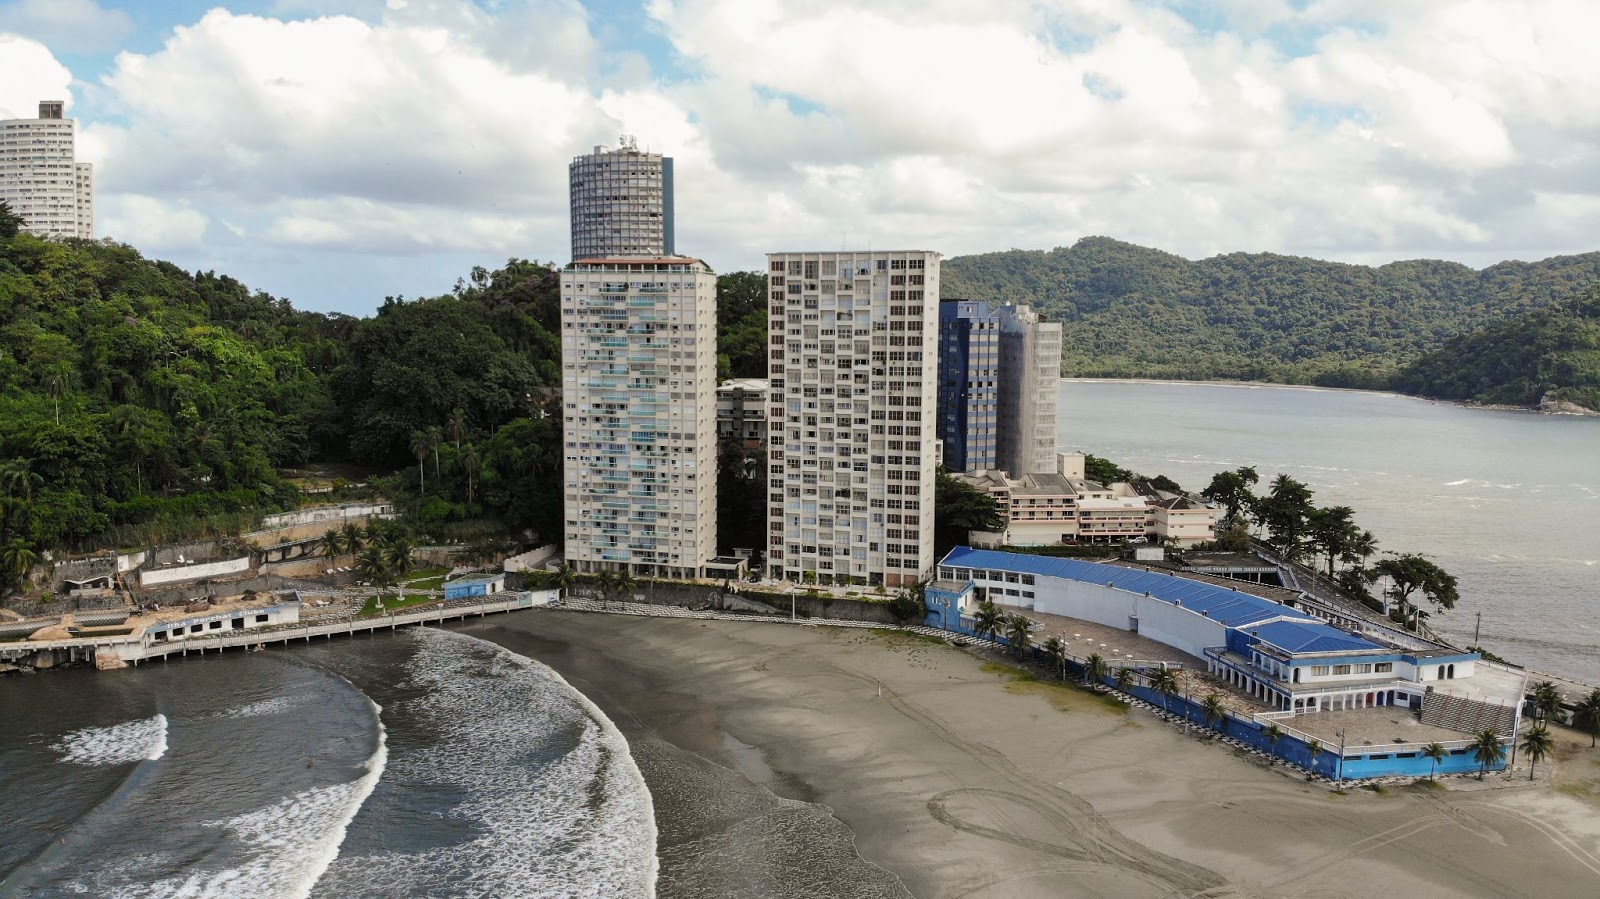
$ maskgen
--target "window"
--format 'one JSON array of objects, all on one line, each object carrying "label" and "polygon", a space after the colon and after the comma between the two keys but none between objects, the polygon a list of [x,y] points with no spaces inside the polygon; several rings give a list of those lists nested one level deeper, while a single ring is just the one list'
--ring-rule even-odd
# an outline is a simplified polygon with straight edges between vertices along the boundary
[{"label": "window", "polygon": [[1375,672],[1382,673],[1389,673],[1393,671],[1393,662],[1385,662],[1383,663],[1375,663],[1374,668]]},{"label": "window", "polygon": [[1348,664],[1333,666],[1332,674],[1336,676],[1345,675],[1349,675],[1352,670],[1352,666]]}]

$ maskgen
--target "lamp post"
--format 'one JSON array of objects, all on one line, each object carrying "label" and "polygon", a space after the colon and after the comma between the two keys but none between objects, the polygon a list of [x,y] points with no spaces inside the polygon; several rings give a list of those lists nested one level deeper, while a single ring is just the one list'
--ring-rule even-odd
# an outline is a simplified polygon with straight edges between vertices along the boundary
[{"label": "lamp post", "polygon": [[1339,756],[1337,761],[1336,774],[1336,790],[1342,793],[1342,768],[1344,760],[1346,737],[1345,731],[1341,728],[1337,733],[1340,741],[1339,746]]}]

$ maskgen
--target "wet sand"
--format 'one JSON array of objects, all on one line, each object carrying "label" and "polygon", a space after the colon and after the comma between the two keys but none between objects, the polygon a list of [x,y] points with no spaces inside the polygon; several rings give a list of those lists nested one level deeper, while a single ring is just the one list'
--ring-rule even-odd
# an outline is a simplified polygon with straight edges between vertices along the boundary
[{"label": "wet sand", "polygon": [[[1023,682],[965,652],[905,635],[845,629],[543,612],[494,618],[461,629],[548,663],[607,712],[624,733],[654,795],[662,899],[735,896],[852,897],[1264,896],[1564,896],[1600,894],[1600,805],[1572,794],[1600,795],[1600,778],[1566,788],[1438,790],[1421,786],[1337,795],[1246,755],[1195,740],[1141,712],[1068,688]],[[1565,771],[1600,772],[1586,747],[1563,762]]]}]

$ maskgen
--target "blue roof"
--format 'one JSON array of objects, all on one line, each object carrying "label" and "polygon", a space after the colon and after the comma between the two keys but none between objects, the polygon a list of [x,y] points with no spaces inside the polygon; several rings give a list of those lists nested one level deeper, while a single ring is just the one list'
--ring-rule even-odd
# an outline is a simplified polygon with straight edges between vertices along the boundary
[{"label": "blue roof", "polygon": [[[1321,622],[1294,609],[1268,599],[1221,586],[1158,573],[1072,559],[956,547],[940,562],[940,566],[998,570],[1031,574],[1097,584],[1143,594],[1205,614],[1226,627],[1241,629],[1290,652],[1361,651],[1386,648]],[[1273,621],[1288,617],[1295,621]]]},{"label": "blue roof", "polygon": [[1286,622],[1272,622],[1250,630],[1251,635],[1291,653],[1322,653],[1344,651],[1360,652],[1387,648],[1324,623]]}]

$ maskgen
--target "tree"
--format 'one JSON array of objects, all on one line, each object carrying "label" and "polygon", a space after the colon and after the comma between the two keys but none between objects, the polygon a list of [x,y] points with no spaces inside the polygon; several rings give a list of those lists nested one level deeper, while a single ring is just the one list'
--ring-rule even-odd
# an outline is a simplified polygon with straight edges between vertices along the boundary
[{"label": "tree", "polygon": [[459,466],[466,477],[467,497],[467,503],[472,504],[476,480],[481,461],[475,447],[470,443],[460,449],[457,457]]},{"label": "tree", "polygon": [[1119,667],[1115,677],[1115,685],[1118,690],[1126,693],[1130,692],[1135,680],[1135,674],[1132,668],[1128,667]]},{"label": "tree", "polygon": [[1178,680],[1174,672],[1170,669],[1162,667],[1153,671],[1149,678],[1149,686],[1163,697],[1163,710],[1170,712],[1170,697],[1176,694],[1179,690]]},{"label": "tree", "polygon": [[1285,474],[1279,474],[1274,480],[1268,495],[1258,503],[1256,517],[1267,530],[1269,543],[1285,561],[1293,562],[1303,554],[1307,547],[1308,521],[1313,508],[1311,501],[1313,493],[1304,484]]},{"label": "tree", "polygon": [[1554,750],[1554,740],[1544,723],[1539,723],[1524,735],[1520,746],[1527,754],[1530,760],[1530,781],[1534,780],[1535,766]]},{"label": "tree", "polygon": [[1052,635],[1041,643],[1041,650],[1053,673],[1060,674],[1064,680],[1065,674],[1066,646],[1059,636]]},{"label": "tree", "polygon": [[936,476],[935,508],[936,536],[936,555],[940,555],[967,539],[967,532],[972,530],[995,531],[1004,529],[1005,523],[992,496],[960,481],[942,470]]},{"label": "tree", "polygon": [[1541,719],[1546,722],[1555,720],[1562,703],[1562,696],[1553,682],[1546,680],[1537,683],[1533,691],[1534,703]]},{"label": "tree", "polygon": [[432,448],[428,432],[422,428],[412,432],[409,444],[410,449],[417,461],[419,472],[419,499],[425,495],[425,476],[424,461]]},{"label": "tree", "polygon": [[14,537],[0,548],[0,569],[8,573],[19,582],[25,578],[38,559],[38,555],[30,545],[21,537]]},{"label": "tree", "polygon": [[388,558],[382,548],[377,546],[369,546],[356,555],[356,569],[365,578],[376,586],[384,587],[390,570]]},{"label": "tree", "polygon": [[1348,549],[1361,537],[1361,530],[1353,523],[1354,510],[1345,505],[1325,508],[1314,509],[1308,514],[1309,544],[1326,559],[1326,572],[1329,578],[1333,578],[1335,561],[1347,553]]},{"label": "tree", "polygon": [[612,584],[622,599],[630,599],[637,586],[636,582],[630,571],[625,568],[617,573]]},{"label": "tree", "polygon": [[1005,618],[1004,626],[1007,639],[1014,654],[1020,658],[1025,658],[1032,641],[1032,634],[1037,625],[1033,620],[1020,613],[1013,612]]},{"label": "tree", "polygon": [[573,587],[576,582],[576,574],[571,565],[563,564],[556,571],[554,581],[555,586],[562,592],[563,597]]},{"label": "tree", "polygon": [[1219,725],[1218,730],[1226,734],[1226,708],[1220,695],[1215,692],[1211,692],[1203,700],[1202,707],[1206,725],[1211,727],[1214,721]]},{"label": "tree", "polygon": [[1591,736],[1591,748],[1595,748],[1597,737],[1600,737],[1600,687],[1590,693],[1579,705],[1577,719],[1583,730]]},{"label": "tree", "polygon": [[469,427],[465,410],[458,406],[452,410],[446,425],[448,431],[453,440],[457,450],[461,449],[462,441],[468,433]]},{"label": "tree", "polygon": [[1222,529],[1241,522],[1241,516],[1248,516],[1256,500],[1250,489],[1260,480],[1254,466],[1245,466],[1233,471],[1218,472],[1201,495],[1223,506]]},{"label": "tree", "polygon": [[381,550],[389,570],[397,576],[403,574],[409,570],[413,561],[413,546],[410,540],[402,536],[394,535],[384,541]]},{"label": "tree", "polygon": [[1309,766],[1314,772],[1316,764],[1316,761],[1322,750],[1321,740],[1313,739],[1308,742]]},{"label": "tree", "polygon": [[901,588],[887,604],[890,610],[898,622],[920,622],[925,618],[927,611],[925,596],[926,584],[920,583],[911,588]]},{"label": "tree", "polygon": [[1275,752],[1276,746],[1283,737],[1283,732],[1277,724],[1274,723],[1267,726],[1263,731],[1263,735],[1269,745],[1269,753],[1273,756],[1275,765]]},{"label": "tree", "polygon": [[24,223],[22,219],[11,210],[8,204],[0,201],[0,241],[8,241],[19,233]]},{"label": "tree", "polygon": [[1436,741],[1425,746],[1421,751],[1421,755],[1430,759],[1431,763],[1430,772],[1430,781],[1435,779],[1438,765],[1442,763],[1448,753],[1445,747]]},{"label": "tree", "polygon": [[351,520],[342,527],[345,548],[352,553],[358,553],[368,542],[368,535],[361,525]]},{"label": "tree", "polygon": [[1420,590],[1426,599],[1442,609],[1453,609],[1459,597],[1456,579],[1424,557],[1413,553],[1390,559],[1382,559],[1372,568],[1375,573],[1390,579],[1391,585],[1386,594],[1398,603],[1399,621],[1414,630],[1418,616],[1416,608],[1410,597]]},{"label": "tree", "polygon": [[346,545],[345,536],[342,531],[336,528],[330,528],[323,535],[322,554],[331,562],[344,552]]},{"label": "tree", "polygon": [[1472,745],[1474,753],[1474,759],[1480,763],[1480,770],[1479,781],[1483,780],[1488,767],[1502,763],[1505,756],[1501,739],[1493,730],[1487,729],[1477,735]]},{"label": "tree", "polygon": [[979,606],[974,617],[974,630],[976,635],[981,638],[996,639],[1002,623],[1002,613],[993,603],[983,602]]},{"label": "tree", "polygon": [[436,480],[442,478],[439,459],[439,450],[444,440],[442,430],[437,426],[429,426],[425,431],[429,450],[432,454],[435,464]]},{"label": "tree", "polygon": [[1109,668],[1105,659],[1097,653],[1086,657],[1084,668],[1084,681],[1086,685],[1099,685],[1108,674]]}]

